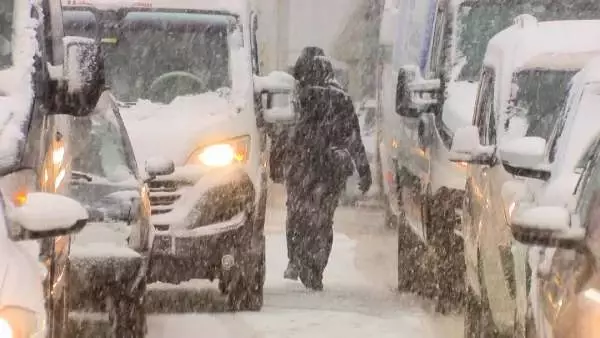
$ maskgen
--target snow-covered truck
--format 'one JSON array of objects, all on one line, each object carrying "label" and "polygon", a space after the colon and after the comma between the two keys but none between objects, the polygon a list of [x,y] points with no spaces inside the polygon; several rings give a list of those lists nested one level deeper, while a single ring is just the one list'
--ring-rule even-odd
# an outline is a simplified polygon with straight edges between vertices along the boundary
[{"label": "snow-covered truck", "polygon": [[[152,255],[153,262],[148,282],[178,283],[192,279],[219,279],[219,289],[227,295],[227,307],[236,310],[260,310],[263,302],[263,287],[265,275],[265,242],[264,229],[267,195],[269,142],[265,124],[294,119],[292,109],[268,109],[269,96],[278,95],[288,101],[296,82],[288,73],[274,72],[265,77],[261,76],[257,40],[257,15],[251,2],[246,0],[217,1],[207,0],[155,0],[142,3],[138,1],[89,0],[89,11],[96,19],[93,24],[105,35],[97,37],[102,43],[106,64],[106,76],[113,92],[121,104],[121,114],[134,147],[136,159],[148,168],[165,168],[155,171],[156,177],[148,182],[151,206],[151,221],[156,230]],[[87,34],[88,25],[82,25],[81,35]]]},{"label": "snow-covered truck", "polygon": [[0,106],[2,110],[0,129],[0,273],[3,277],[0,283],[0,337],[51,337],[53,318],[47,318],[46,310],[61,298],[61,271],[57,270],[63,251],[53,245],[72,232],[79,230],[86,224],[88,213],[80,203],[60,194],[64,192],[70,173],[70,145],[65,137],[70,134],[69,121],[73,116],[85,116],[94,110],[104,87],[97,64],[98,54],[93,41],[85,39],[63,39],[61,6],[59,0],[16,1],[6,0],[1,2],[0,17]]}]

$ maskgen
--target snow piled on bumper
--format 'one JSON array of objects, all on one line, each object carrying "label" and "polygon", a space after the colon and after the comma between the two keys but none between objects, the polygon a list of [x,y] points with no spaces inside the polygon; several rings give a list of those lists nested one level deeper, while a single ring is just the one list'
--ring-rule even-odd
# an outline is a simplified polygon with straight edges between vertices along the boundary
[{"label": "snow piled on bumper", "polygon": [[128,258],[136,258],[141,257],[139,253],[129,248],[127,237],[128,238],[131,231],[131,227],[124,223],[88,223],[81,232],[75,235],[71,248],[71,257],[78,259],[107,258],[109,257]]}]

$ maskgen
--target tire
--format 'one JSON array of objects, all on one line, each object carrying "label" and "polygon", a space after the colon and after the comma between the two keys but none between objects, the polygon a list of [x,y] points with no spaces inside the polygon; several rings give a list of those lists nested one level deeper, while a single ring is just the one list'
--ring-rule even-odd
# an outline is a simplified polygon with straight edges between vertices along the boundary
[{"label": "tire", "polygon": [[482,325],[482,306],[480,300],[475,296],[473,291],[469,288],[466,293],[464,321],[464,338],[481,338],[485,337],[484,332]]},{"label": "tire", "polygon": [[265,252],[264,239],[263,237],[262,247],[257,255],[253,257],[249,254],[249,258],[232,271],[231,278],[225,278],[227,286],[226,291],[227,294],[225,307],[229,311],[261,311],[264,301],[264,296],[263,292],[265,279],[266,269]]},{"label": "tire", "polygon": [[109,338],[144,338],[147,331],[147,327],[145,307],[146,279],[144,279],[139,285],[137,290],[132,295],[126,290],[121,289],[113,291],[107,298],[107,310],[109,318],[110,330]]},{"label": "tire", "polygon": [[405,222],[401,222],[397,227],[398,239],[398,291],[403,292],[408,292],[422,294],[422,289],[421,284],[424,279],[423,270],[421,265],[423,257],[426,253],[426,249],[424,245],[417,236],[412,231]]},{"label": "tire", "polygon": [[399,225],[400,221],[398,217],[394,215],[390,207],[389,202],[389,198],[385,195],[383,199],[385,213],[384,217],[385,227],[389,229],[397,229]]},{"label": "tire", "polygon": [[457,217],[454,208],[453,196],[447,190],[443,190],[435,199],[429,199],[427,209],[429,213],[428,236],[433,259],[431,263],[432,279],[435,283],[431,297],[436,301],[436,311],[444,314],[461,311],[466,297],[464,293],[465,287],[464,281],[465,279],[464,244],[462,239],[454,233],[455,223]]}]

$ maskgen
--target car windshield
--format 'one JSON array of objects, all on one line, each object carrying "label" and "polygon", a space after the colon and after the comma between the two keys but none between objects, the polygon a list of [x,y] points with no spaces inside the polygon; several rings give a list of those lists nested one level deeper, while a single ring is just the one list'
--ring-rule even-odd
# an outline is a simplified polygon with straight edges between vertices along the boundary
[{"label": "car windshield", "polygon": [[96,182],[101,183],[111,182],[116,183],[136,179],[137,169],[127,134],[118,122],[117,118],[111,110],[104,113],[94,114],[90,116],[74,118],[72,125],[72,137],[76,146],[73,152],[72,168],[74,175],[74,179],[84,179],[92,183]]},{"label": "car windshield", "polygon": [[0,0],[0,70],[12,66],[12,45],[13,23],[13,18],[14,4],[13,0]]},{"label": "car windshield", "polygon": [[134,102],[141,98],[157,102],[168,103],[178,96],[199,94],[210,91],[231,87],[229,52],[230,37],[235,27],[235,18],[231,16],[210,14],[190,13],[144,12],[129,12],[121,19],[103,17],[99,26],[92,13],[84,11],[66,11],[64,17],[66,34],[93,37],[101,30],[107,80],[112,90],[119,100],[125,102]]},{"label": "car windshield", "polygon": [[555,124],[560,116],[561,110],[566,99],[569,82],[576,72],[572,71],[534,69],[519,71],[514,77],[513,82],[514,93],[512,97],[509,109],[509,116],[514,116],[518,115],[525,118],[527,128],[524,136],[535,136],[548,139],[552,132]]},{"label": "car windshield", "polygon": [[558,1],[554,0],[546,0],[524,1],[517,0],[492,4],[474,3],[470,1],[460,5],[457,19],[459,33],[458,42],[458,58],[464,58],[464,63],[458,76],[458,81],[478,81],[488,42],[494,35],[511,25],[513,20],[516,16],[524,13],[534,15],[539,21],[582,19],[595,19],[600,18],[600,4],[596,4],[589,0]]}]

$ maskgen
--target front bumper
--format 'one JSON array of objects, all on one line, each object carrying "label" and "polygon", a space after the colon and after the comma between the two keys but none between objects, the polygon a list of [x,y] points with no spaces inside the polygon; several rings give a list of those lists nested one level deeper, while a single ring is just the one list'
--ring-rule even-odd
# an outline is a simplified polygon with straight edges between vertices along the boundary
[{"label": "front bumper", "polygon": [[92,310],[96,312],[103,312],[106,301],[107,292],[123,291],[130,295],[138,289],[149,270],[150,264],[150,247],[143,251],[137,251],[130,248],[128,244],[129,231],[131,227],[122,223],[90,223],[79,233],[73,237],[69,258],[69,265],[67,271],[68,280],[67,281],[70,303],[73,310]]},{"label": "front bumper", "polygon": [[109,292],[114,292],[119,290],[125,294],[132,295],[141,287],[145,277],[149,270],[150,260],[149,254],[134,256],[86,257],[76,257],[70,259],[70,268],[68,284],[69,302],[71,310],[80,310],[96,312],[105,312],[106,297]]},{"label": "front bumper", "polygon": [[263,229],[256,228],[253,212],[255,208],[255,190],[251,180],[243,170],[231,168],[203,176],[191,186],[178,189],[179,197],[169,205],[170,210],[166,213],[163,201],[164,191],[160,191],[161,187],[170,185],[175,186],[182,183],[166,183],[174,181],[174,177],[164,179],[160,182],[151,183],[151,203],[159,208],[154,209],[152,221],[156,228],[152,256],[153,263],[149,279],[150,282],[158,281],[176,283],[191,279],[217,279],[221,271],[223,256],[232,256],[235,260],[248,254],[256,246],[252,245],[263,236]]}]

